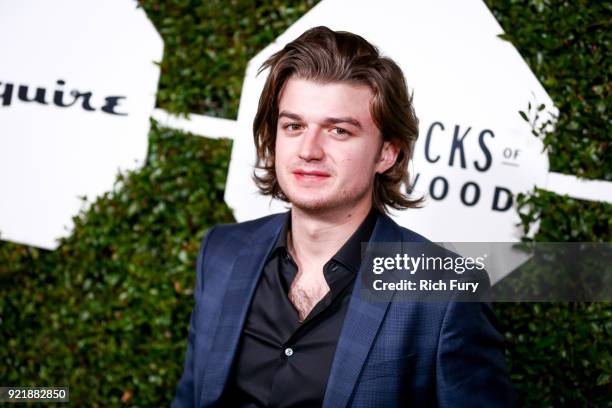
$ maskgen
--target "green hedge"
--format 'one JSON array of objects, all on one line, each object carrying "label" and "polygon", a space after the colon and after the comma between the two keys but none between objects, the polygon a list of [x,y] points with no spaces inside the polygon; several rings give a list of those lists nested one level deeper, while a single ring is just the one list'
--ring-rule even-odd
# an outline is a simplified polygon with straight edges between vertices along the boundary
[{"label": "green hedge", "polygon": [[[554,133],[544,134],[544,141],[549,153],[551,170],[587,178],[612,180],[612,159],[609,147],[610,141],[609,111],[610,103],[609,27],[612,4],[608,2],[531,0],[521,1],[485,0],[504,29],[504,38],[515,45],[552,98],[559,111]],[[521,406],[612,406],[612,308],[610,303],[579,304],[575,303],[540,304],[497,304],[496,309],[502,331],[506,337],[507,355],[513,381]],[[525,232],[535,222],[541,223],[535,240],[545,242],[586,241],[591,242],[611,242],[612,205],[581,201],[537,189],[530,195],[518,197]]]},{"label": "green hedge", "polygon": [[[118,176],[116,188],[94,202],[87,202],[77,218],[73,235],[62,241],[58,251],[51,252],[5,242],[0,242],[0,383],[6,385],[69,386],[74,405],[122,406],[168,406],[182,368],[194,277],[194,264],[200,238],[211,225],[234,220],[223,199],[231,142],[224,140],[207,140],[152,125],[147,164],[139,171]],[[606,62],[610,5],[604,2],[500,1],[486,0],[489,7],[543,84],[561,111],[555,132],[546,136],[553,170],[594,178],[611,179],[608,124],[609,66]],[[139,1],[164,37],[165,49],[157,105],[178,113],[194,112],[232,118],[236,115],[244,70],[249,59],[313,5],[316,1]],[[609,303],[588,304],[498,304],[496,310],[508,347],[507,356],[521,406],[610,406],[612,363],[612,309]],[[611,205],[579,201],[538,190],[522,199],[524,225],[540,220],[537,241],[610,241]]]},{"label": "green hedge", "polygon": [[289,26],[317,2],[310,0],[271,0],[267,1],[237,0],[232,1],[216,0],[174,0],[158,1],[139,1],[164,39],[165,53],[161,66],[160,88],[157,96],[159,105],[169,111],[179,113],[191,112],[229,118],[236,118],[244,73],[248,61],[260,50],[269,44]]},{"label": "green hedge", "polygon": [[0,378],[2,384],[39,386],[70,385],[70,399],[78,406],[96,404],[100,406],[119,405],[122,398],[137,406],[167,406],[181,372],[194,280],[194,265],[201,238],[212,224],[233,222],[231,211],[222,201],[231,146],[228,140],[212,141],[159,128],[154,124],[150,137],[150,149],[146,166],[141,171],[119,176],[116,188],[99,199],[75,221],[74,233],[53,253],[6,243],[0,245],[0,314],[3,320],[0,329]]}]

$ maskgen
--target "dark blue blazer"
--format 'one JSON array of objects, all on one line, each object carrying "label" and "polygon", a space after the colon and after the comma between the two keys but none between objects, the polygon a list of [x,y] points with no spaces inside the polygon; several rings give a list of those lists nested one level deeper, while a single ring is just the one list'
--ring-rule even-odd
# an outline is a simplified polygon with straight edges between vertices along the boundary
[{"label": "dark blue blazer", "polygon": [[[334,357],[322,406],[333,408],[349,406],[358,407],[427,406],[454,407],[498,407],[513,406],[513,394],[504,360],[503,338],[494,327],[494,314],[487,303],[362,301],[358,283],[354,288]],[[218,403],[228,379],[247,312],[266,259],[274,244],[288,215],[284,213],[234,225],[219,225],[210,230],[204,240],[198,257],[194,307],[192,311],[184,372],[177,387],[173,407],[211,407]],[[371,242],[425,242],[422,236],[399,226],[387,216],[380,216],[372,234]],[[363,271],[362,267],[357,278],[358,282]]]}]

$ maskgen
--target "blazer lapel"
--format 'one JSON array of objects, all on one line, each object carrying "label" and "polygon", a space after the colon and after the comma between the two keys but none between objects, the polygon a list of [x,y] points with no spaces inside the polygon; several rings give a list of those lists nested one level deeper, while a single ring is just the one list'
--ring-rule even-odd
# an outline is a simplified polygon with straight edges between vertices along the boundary
[{"label": "blazer lapel", "polygon": [[[359,375],[381,324],[388,309],[392,297],[391,293],[386,301],[362,301],[360,295],[362,276],[367,262],[363,262],[357,276],[348,309],[334,356],[323,403],[323,407],[346,407]],[[384,214],[378,220],[372,235],[371,242],[401,242],[401,232],[395,223]]]},{"label": "blazer lapel", "polygon": [[227,256],[236,256],[225,291],[217,326],[202,380],[205,385],[202,389],[200,401],[200,406],[209,406],[218,401],[226,384],[250,303],[267,257],[274,244],[288,213],[277,218],[278,222],[270,222],[244,239],[244,242],[239,245],[243,248],[236,254],[228,253]]}]

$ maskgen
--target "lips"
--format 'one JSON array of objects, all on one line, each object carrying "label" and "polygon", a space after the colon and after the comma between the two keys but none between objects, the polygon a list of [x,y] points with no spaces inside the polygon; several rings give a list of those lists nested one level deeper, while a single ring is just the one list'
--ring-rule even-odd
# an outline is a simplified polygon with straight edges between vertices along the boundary
[{"label": "lips", "polygon": [[329,174],[325,172],[319,171],[311,171],[298,169],[298,170],[293,171],[294,174],[297,174],[307,176],[330,177],[329,176]]},{"label": "lips", "polygon": [[329,173],[323,171],[313,170],[298,169],[291,171],[298,180],[311,180],[315,181],[324,180],[330,177]]}]

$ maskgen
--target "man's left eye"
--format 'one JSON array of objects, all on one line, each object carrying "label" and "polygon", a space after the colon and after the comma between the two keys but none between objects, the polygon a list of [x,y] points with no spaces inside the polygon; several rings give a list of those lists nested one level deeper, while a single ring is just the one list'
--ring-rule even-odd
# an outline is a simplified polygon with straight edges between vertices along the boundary
[{"label": "man's left eye", "polygon": [[348,135],[351,133],[346,130],[346,129],[336,127],[332,129],[332,133],[333,132],[339,135]]}]

